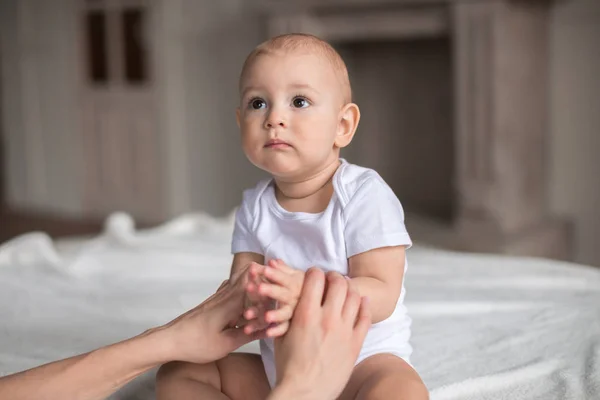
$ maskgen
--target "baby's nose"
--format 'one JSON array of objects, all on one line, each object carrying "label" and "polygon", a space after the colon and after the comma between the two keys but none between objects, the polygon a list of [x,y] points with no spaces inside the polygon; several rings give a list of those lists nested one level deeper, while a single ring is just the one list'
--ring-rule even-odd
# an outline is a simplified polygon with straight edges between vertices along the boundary
[{"label": "baby's nose", "polygon": [[265,126],[270,129],[274,128],[278,126],[281,127],[285,127],[287,126],[287,122],[284,117],[281,113],[273,112],[271,112],[268,116],[265,122]]},{"label": "baby's nose", "polygon": [[270,129],[271,128],[278,125],[279,126],[284,127],[285,125],[283,121],[275,122],[271,121],[267,121],[267,125]]}]

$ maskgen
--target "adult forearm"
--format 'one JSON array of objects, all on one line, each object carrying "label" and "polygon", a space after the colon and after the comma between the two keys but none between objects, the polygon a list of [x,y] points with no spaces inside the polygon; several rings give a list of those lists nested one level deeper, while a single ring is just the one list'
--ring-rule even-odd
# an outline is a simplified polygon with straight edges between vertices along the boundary
[{"label": "adult forearm", "polygon": [[372,322],[375,323],[385,320],[393,313],[399,296],[394,295],[394,290],[389,287],[388,284],[378,279],[371,277],[355,277],[350,279],[351,287],[359,293],[361,297],[368,297],[369,299],[370,309],[372,317]]},{"label": "adult forearm", "polygon": [[105,398],[138,376],[156,366],[168,361],[169,349],[164,348],[166,341],[157,340],[161,329],[155,329],[128,340],[112,345],[78,356],[48,364],[6,377],[0,379],[0,399],[9,398],[14,400],[47,399],[82,399],[89,400]]}]

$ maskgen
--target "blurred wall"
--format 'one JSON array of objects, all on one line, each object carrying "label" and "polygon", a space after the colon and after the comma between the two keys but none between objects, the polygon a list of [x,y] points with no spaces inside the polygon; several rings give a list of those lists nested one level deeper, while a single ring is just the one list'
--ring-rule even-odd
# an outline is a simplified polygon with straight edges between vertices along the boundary
[{"label": "blurred wall", "polygon": [[575,224],[574,239],[574,257],[576,261],[600,266],[600,59],[600,0],[568,0],[556,2],[552,17],[551,42],[551,108],[550,127],[552,131],[550,169],[550,183],[549,188],[552,208],[558,213],[570,217]]},{"label": "blurred wall", "polygon": [[[11,172],[6,178],[6,199],[25,208],[79,215],[83,212],[81,162],[77,152],[78,130],[76,69],[72,60],[76,60],[76,21],[69,12],[77,0],[0,0],[0,39],[3,51],[2,74],[4,89],[12,94],[10,98],[4,97],[2,107],[5,130],[5,160]],[[182,198],[168,211],[171,215],[192,210],[202,210],[221,215],[230,211],[241,200],[241,190],[254,184],[263,174],[250,164],[242,154],[234,111],[237,104],[237,79],[244,57],[252,48],[266,37],[264,26],[249,1],[239,0],[206,1],[178,0],[183,15],[181,24],[167,39],[182,46],[180,66],[184,97],[176,101],[181,107],[181,119],[175,114],[185,138],[175,155],[183,148],[190,168],[176,167],[170,177],[179,179],[178,188],[187,187],[190,191],[174,191],[173,195]],[[600,0],[566,0],[554,2],[551,25],[551,117],[548,125],[551,130],[549,169],[550,180],[549,195],[552,209],[570,218],[575,222],[575,260],[600,265],[600,161],[596,154],[600,149],[600,55],[598,43],[600,36]],[[23,7],[35,7],[34,20],[20,21],[19,37],[15,38],[18,4]],[[44,147],[53,149],[51,154],[34,153],[24,154],[25,142],[44,143]],[[23,104],[34,104],[39,118],[26,121],[19,119]],[[37,132],[33,137],[20,132]],[[23,51],[27,57],[13,57]],[[25,128],[23,123],[40,125]],[[34,185],[23,184],[35,179]]]},{"label": "blurred wall", "polygon": [[238,104],[238,76],[246,56],[257,44],[266,39],[264,26],[252,7],[251,2],[240,0],[210,1],[184,0],[186,13],[184,24],[187,30],[184,44],[186,56],[185,65],[188,82],[185,90],[187,113],[186,124],[189,128],[188,157],[190,161],[191,207],[217,214],[229,213],[241,200],[241,190],[252,186],[264,175],[248,162],[241,149],[239,133],[235,117],[235,109]]},{"label": "blurred wall", "polygon": [[[549,169],[549,196],[552,209],[561,215],[571,218],[574,223],[574,259],[579,262],[600,265],[600,157],[596,156],[600,149],[600,35],[600,0],[566,0],[555,2],[552,13],[550,34],[551,44],[551,117],[548,125],[551,130]],[[190,80],[187,93],[188,123],[190,130],[190,159],[193,165],[191,177],[193,207],[220,214],[228,211],[240,200],[240,190],[253,184],[262,174],[247,162],[240,149],[234,114],[237,98],[237,74],[247,52],[266,37],[259,17],[239,0],[231,0],[224,2],[199,2],[187,0],[190,8],[188,27],[194,27],[187,44],[190,51],[187,61]]]},{"label": "blurred wall", "polygon": [[[225,214],[240,202],[242,189],[251,185],[263,175],[248,163],[241,151],[235,117],[237,102],[237,79],[244,57],[254,46],[265,38],[263,26],[251,3],[243,0],[152,0],[156,6],[157,28],[151,35],[159,41],[151,50],[160,61],[157,66],[159,97],[157,101],[165,140],[161,145],[164,175],[154,178],[166,180],[167,206],[163,215],[170,216],[193,210],[205,210],[215,214]],[[2,108],[5,139],[6,200],[11,207],[27,211],[79,216],[86,215],[84,171],[87,161],[83,159],[81,63],[82,53],[79,0],[0,0],[0,42],[3,55],[0,71],[3,87]]]},{"label": "blurred wall", "polygon": [[[600,137],[600,0],[566,0],[555,2],[552,12],[550,30],[551,54],[551,88],[549,129],[552,133],[550,143],[551,155],[548,161],[549,175],[549,196],[552,209],[559,214],[570,218],[574,223],[574,260],[600,266]],[[227,2],[198,2],[187,0],[190,6],[189,19],[205,14],[206,18],[199,21],[188,45],[192,50],[189,55],[190,81],[187,100],[191,139],[189,151],[193,166],[191,174],[192,186],[192,206],[220,214],[229,211],[240,199],[240,190],[253,184],[262,174],[247,162],[240,149],[234,114],[237,98],[237,74],[245,56],[250,49],[266,37],[259,17],[247,9],[241,1],[231,0]],[[219,167],[220,173],[213,173]]]},{"label": "blurred wall", "polygon": [[[7,171],[5,193],[7,204],[19,204],[21,208],[66,214],[77,214],[82,211],[82,191],[80,170],[81,160],[77,151],[79,136],[78,124],[77,69],[74,63],[77,41],[75,21],[69,11],[76,0],[33,1],[29,0],[0,0],[0,46],[3,52],[0,67],[0,77],[3,83],[2,109],[4,129],[5,171]],[[25,106],[30,107],[26,114],[33,118],[23,118]],[[26,14],[18,10],[32,10]]]}]

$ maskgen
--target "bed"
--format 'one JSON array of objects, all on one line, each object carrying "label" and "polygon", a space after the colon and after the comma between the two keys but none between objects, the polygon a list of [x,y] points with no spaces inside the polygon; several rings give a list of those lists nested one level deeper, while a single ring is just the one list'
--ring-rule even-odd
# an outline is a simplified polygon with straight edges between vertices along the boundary
[{"label": "bed", "polygon": [[[409,251],[410,267],[406,281],[408,310],[413,318],[413,362],[431,391],[432,399],[600,399],[600,269],[546,260],[456,253],[416,245]],[[200,302],[214,291],[228,273],[230,259],[229,248],[233,217],[218,219],[202,214],[186,215],[153,229],[136,231],[132,218],[125,214],[114,214],[107,219],[103,233],[97,237],[52,241],[45,233],[35,232],[18,237],[0,246],[0,376],[73,355],[135,335],[150,327],[164,323]],[[150,371],[113,395],[113,399],[154,399],[154,371]],[[254,342],[241,350],[257,352],[258,347]]]}]

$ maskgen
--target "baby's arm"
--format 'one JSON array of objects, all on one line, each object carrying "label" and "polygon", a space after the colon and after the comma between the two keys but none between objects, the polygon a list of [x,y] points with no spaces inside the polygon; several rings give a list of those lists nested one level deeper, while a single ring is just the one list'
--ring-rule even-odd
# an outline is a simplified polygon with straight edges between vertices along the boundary
[{"label": "baby's arm", "polygon": [[[358,292],[360,296],[369,298],[373,324],[379,322],[391,316],[396,306],[401,291],[404,274],[405,260],[405,245],[378,248],[355,255],[349,258],[349,266],[348,275],[350,279],[352,288]],[[262,282],[257,285],[251,282],[248,286],[248,292],[270,297],[278,302],[280,306],[275,310],[267,311],[264,315],[264,320],[268,323],[276,325],[267,329],[267,336],[273,337],[283,335],[287,330],[302,289],[304,278],[304,272],[289,267],[282,260],[271,260],[268,266],[255,265],[250,268],[250,276],[255,278],[261,275],[267,278],[270,282]],[[249,320],[259,317],[261,312],[252,306],[246,312],[244,316]],[[248,335],[258,329],[253,322],[246,327]]]},{"label": "baby's arm", "polygon": [[264,264],[264,256],[260,254],[249,252],[241,252],[235,254],[233,260],[230,273],[230,278],[239,274],[246,271],[246,270],[252,263],[256,263],[261,265]]},{"label": "baby's arm", "polygon": [[379,322],[391,316],[395,308],[401,292],[405,264],[405,246],[394,246],[374,249],[352,256],[349,260],[349,266],[348,275],[351,279],[351,287],[358,292],[361,297],[368,297],[373,323]]}]

